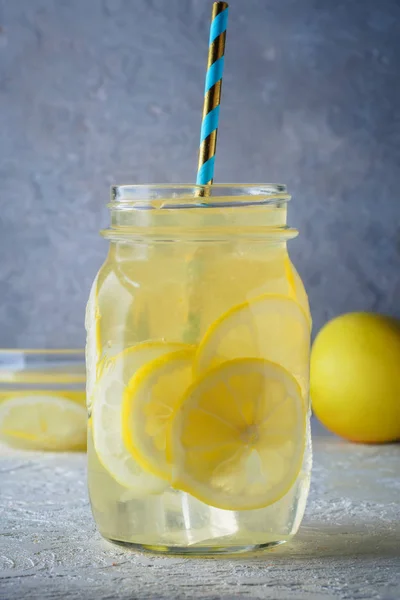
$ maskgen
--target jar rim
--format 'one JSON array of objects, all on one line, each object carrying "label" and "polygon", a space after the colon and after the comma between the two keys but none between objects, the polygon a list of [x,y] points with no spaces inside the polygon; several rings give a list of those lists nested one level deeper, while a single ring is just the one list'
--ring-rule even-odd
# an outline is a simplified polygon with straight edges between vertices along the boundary
[{"label": "jar rim", "polygon": [[[103,236],[111,240],[133,239],[135,235],[167,240],[188,237],[194,238],[220,236],[222,227],[226,235],[259,236],[278,234],[288,239],[295,236],[297,232],[288,227],[286,221],[286,207],[291,198],[284,184],[221,184],[203,186],[188,184],[151,184],[115,185],[111,187],[111,202],[107,205],[111,213],[111,228],[100,232]],[[176,220],[177,212],[181,213],[178,225]],[[264,219],[260,218],[264,214]]]},{"label": "jar rim", "polygon": [[224,183],[214,183],[210,185],[200,185],[192,183],[159,183],[155,184],[151,183],[139,184],[113,184],[112,187],[123,188],[156,188],[191,188],[195,189],[210,188],[264,188],[269,187],[279,189],[280,191],[288,189],[287,188],[286,184],[274,182],[268,183],[231,183],[228,182]]},{"label": "jar rim", "polygon": [[225,197],[249,196],[258,198],[273,197],[273,198],[280,197],[287,201],[291,199],[287,192],[287,188],[285,184],[277,183],[252,183],[248,184],[228,183],[219,183],[205,186],[185,183],[173,184],[168,183],[166,184],[124,184],[111,186],[111,199],[113,203],[142,201],[158,199],[167,197],[172,198]]},{"label": "jar rim", "polygon": [[62,384],[72,388],[78,384],[84,385],[86,380],[85,367],[85,354],[83,349],[35,349],[0,349],[0,384],[52,384]]}]

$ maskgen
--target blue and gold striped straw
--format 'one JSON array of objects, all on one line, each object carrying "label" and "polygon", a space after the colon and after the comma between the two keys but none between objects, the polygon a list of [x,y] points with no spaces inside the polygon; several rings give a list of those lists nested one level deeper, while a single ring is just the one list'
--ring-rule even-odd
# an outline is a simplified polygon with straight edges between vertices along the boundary
[{"label": "blue and gold striped straw", "polygon": [[209,43],[208,61],[205,85],[205,91],[201,131],[197,179],[196,184],[201,185],[211,185],[213,181],[215,157],[220,105],[224,59],[226,32],[228,16],[228,3],[219,1],[213,3]]}]

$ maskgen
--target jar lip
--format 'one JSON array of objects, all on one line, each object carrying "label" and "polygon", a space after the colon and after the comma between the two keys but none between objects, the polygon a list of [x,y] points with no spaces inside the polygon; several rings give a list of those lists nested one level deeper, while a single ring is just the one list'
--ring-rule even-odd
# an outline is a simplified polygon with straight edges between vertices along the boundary
[{"label": "jar lip", "polygon": [[[187,237],[213,238],[220,235],[222,226],[226,235],[239,235],[253,237],[269,235],[275,237],[277,233],[288,239],[296,235],[295,231],[288,228],[286,221],[286,205],[291,198],[284,184],[220,184],[201,186],[193,184],[150,184],[111,186],[111,202],[107,205],[111,213],[111,229],[100,232],[108,239],[131,239],[135,236],[145,235],[166,240]],[[176,223],[177,211],[181,212],[180,224]],[[207,220],[202,219],[207,216]]]},{"label": "jar lip", "polygon": [[137,200],[151,200],[169,197],[179,198],[218,197],[225,196],[233,197],[244,196],[265,197],[281,195],[285,195],[285,200],[291,199],[287,194],[287,188],[285,184],[277,183],[253,183],[245,184],[219,183],[205,186],[187,183],[172,184],[168,183],[166,184],[124,184],[111,186],[111,196],[112,202],[131,202]]}]

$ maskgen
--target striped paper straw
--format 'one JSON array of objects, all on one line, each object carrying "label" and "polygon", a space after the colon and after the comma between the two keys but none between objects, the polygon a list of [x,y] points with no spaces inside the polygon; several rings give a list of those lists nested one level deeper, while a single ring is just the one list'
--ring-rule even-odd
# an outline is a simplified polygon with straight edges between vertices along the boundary
[{"label": "striped paper straw", "polygon": [[209,43],[208,61],[205,85],[205,91],[201,131],[197,179],[196,184],[201,185],[209,185],[213,183],[215,157],[220,104],[223,72],[224,68],[224,57],[226,33],[228,14],[228,3],[219,1],[213,3]]}]

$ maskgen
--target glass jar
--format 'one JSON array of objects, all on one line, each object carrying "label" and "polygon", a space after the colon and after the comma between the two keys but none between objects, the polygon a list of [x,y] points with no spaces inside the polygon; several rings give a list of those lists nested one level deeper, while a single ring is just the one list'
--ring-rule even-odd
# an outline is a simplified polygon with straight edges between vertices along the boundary
[{"label": "glass jar", "polygon": [[110,243],[108,256],[93,284],[86,312],[89,489],[93,514],[101,534],[109,540],[135,548],[167,553],[213,554],[249,551],[288,541],[297,531],[303,515],[310,482],[311,450],[309,423],[309,350],[311,321],[307,296],[300,278],[288,255],[286,242],[298,234],[286,224],[288,193],[284,185],[216,185],[205,187],[184,185],[122,186],[112,187],[111,227],[101,233]]},{"label": "glass jar", "polygon": [[19,449],[34,450],[65,451],[86,450],[85,370],[84,351],[71,349],[61,350],[26,349],[22,350],[0,349],[0,444],[5,444]]}]

